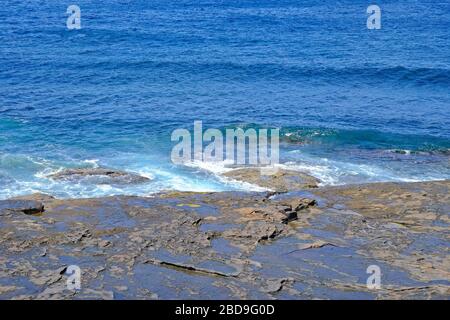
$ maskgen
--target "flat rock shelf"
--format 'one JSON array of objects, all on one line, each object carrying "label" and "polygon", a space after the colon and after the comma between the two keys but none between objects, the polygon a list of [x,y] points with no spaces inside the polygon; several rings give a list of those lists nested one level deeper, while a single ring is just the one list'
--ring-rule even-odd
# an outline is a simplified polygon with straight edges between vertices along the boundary
[{"label": "flat rock shelf", "polygon": [[[0,299],[7,299],[313,299],[384,299],[449,298],[450,260],[448,253],[449,244],[450,180],[418,183],[377,183],[364,185],[313,188],[283,192],[245,193],[241,192],[199,193],[169,192],[147,197],[118,196],[92,199],[57,199],[41,194],[0,201]],[[71,265],[80,266],[82,273],[82,289],[77,291],[67,290],[65,269]],[[381,270],[381,289],[374,290],[367,287],[367,267],[377,265]],[[31,214],[25,211],[31,208],[43,209]]]}]

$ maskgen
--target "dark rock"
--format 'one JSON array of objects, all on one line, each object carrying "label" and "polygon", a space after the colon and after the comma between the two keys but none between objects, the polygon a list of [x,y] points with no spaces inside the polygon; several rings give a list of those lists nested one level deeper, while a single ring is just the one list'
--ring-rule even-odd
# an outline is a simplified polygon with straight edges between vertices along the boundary
[{"label": "dark rock", "polygon": [[285,285],[294,283],[296,279],[292,278],[283,278],[281,279],[269,279],[266,284],[266,286],[262,289],[264,292],[271,293],[276,293],[282,290]]},{"label": "dark rock", "polygon": [[296,199],[292,201],[291,201],[289,205],[291,206],[292,210],[297,212],[308,208],[316,205],[316,200],[307,198],[304,198],[300,199]]},{"label": "dark rock", "polygon": [[265,208],[256,208],[252,210],[248,209],[250,214],[256,214],[261,216],[268,220],[285,224],[298,219],[298,212],[305,209],[315,205],[316,201],[313,199],[303,198],[299,199],[292,200],[288,203],[284,203],[279,205],[269,206]]},{"label": "dark rock", "polygon": [[241,230],[237,229],[230,229],[223,232],[223,236],[231,238],[244,238],[251,239],[257,242],[264,240],[274,239],[276,237],[283,231],[279,229],[276,225],[263,221],[252,221],[247,223],[245,227]]},{"label": "dark rock", "polygon": [[196,266],[195,265],[175,262],[157,260],[155,259],[150,259],[144,262],[168,267],[180,270],[195,272],[217,276],[226,277],[235,277],[239,276],[240,272],[238,269],[233,272],[225,272],[218,270]]},{"label": "dark rock", "polygon": [[77,169],[67,169],[57,173],[47,176],[50,178],[56,180],[74,180],[91,179],[93,182],[106,184],[110,183],[123,184],[129,184],[144,183],[150,181],[150,179],[133,173],[110,169],[98,168],[79,168]]},{"label": "dark rock", "polygon": [[24,213],[28,215],[38,214],[44,212],[44,205],[40,202],[32,200],[2,200],[4,201],[0,201],[0,212],[20,212]]},{"label": "dark rock", "polygon": [[286,217],[282,219],[282,223],[284,223],[286,224],[291,221],[296,220],[297,220],[298,216],[296,211],[290,211],[285,213],[286,215]]}]

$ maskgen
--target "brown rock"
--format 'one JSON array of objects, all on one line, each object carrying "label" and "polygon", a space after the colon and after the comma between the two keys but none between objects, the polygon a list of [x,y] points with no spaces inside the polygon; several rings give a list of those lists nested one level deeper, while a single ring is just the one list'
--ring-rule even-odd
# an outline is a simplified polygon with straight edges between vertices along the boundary
[{"label": "brown rock", "polygon": [[45,201],[54,200],[55,198],[53,196],[41,193],[34,193],[32,194],[26,195],[10,198],[10,200],[21,200],[40,201]]},{"label": "brown rock", "polygon": [[304,173],[290,170],[278,169],[274,174],[266,175],[261,174],[261,170],[257,168],[241,168],[243,169],[238,169],[225,173],[225,176],[237,180],[257,185],[264,188],[267,188],[276,192],[285,192],[313,188],[317,188],[320,181],[314,177]]}]

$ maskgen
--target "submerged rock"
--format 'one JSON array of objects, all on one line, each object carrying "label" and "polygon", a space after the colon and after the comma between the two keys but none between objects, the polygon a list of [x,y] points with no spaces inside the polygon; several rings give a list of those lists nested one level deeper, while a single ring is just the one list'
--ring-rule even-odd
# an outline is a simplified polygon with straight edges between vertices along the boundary
[{"label": "submerged rock", "polygon": [[96,183],[111,184],[109,183],[118,184],[131,184],[144,183],[150,181],[150,179],[146,177],[141,176],[134,173],[110,169],[100,168],[79,168],[75,169],[66,169],[62,171],[48,176],[50,178],[56,180],[80,180],[87,179],[91,180]]},{"label": "submerged rock", "polygon": [[263,174],[260,168],[241,168],[225,173],[225,176],[232,179],[257,185],[277,192],[284,192],[300,190],[304,189],[317,188],[320,181],[316,178],[305,173],[291,170],[279,169],[279,168],[272,174]]}]

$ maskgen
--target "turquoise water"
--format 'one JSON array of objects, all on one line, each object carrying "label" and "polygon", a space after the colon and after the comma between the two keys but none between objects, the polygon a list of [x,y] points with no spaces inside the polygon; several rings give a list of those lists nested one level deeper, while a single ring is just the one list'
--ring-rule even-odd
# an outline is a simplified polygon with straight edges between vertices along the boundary
[{"label": "turquoise water", "polygon": [[[0,198],[40,191],[63,197],[85,197],[124,193],[144,195],[166,189],[206,191],[253,189],[255,188],[222,179],[220,166],[174,166],[170,160],[170,133],[177,128],[192,129],[194,120],[202,120],[205,128],[244,127],[280,127],[283,136],[281,159],[286,167],[311,173],[320,178],[325,185],[380,181],[417,181],[450,178],[450,46],[450,3],[430,1],[382,1],[382,30],[366,30],[366,1],[160,1],[122,1],[94,2],[76,0],[81,9],[82,29],[69,31],[66,27],[66,8],[73,2],[59,1],[9,1],[0,7]],[[150,183],[137,186],[121,186],[55,182],[45,176],[66,167],[86,167],[103,166],[133,171],[152,178]]]}]

